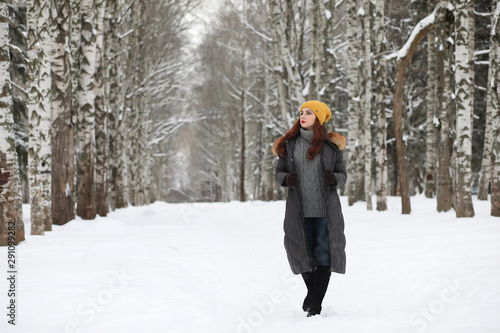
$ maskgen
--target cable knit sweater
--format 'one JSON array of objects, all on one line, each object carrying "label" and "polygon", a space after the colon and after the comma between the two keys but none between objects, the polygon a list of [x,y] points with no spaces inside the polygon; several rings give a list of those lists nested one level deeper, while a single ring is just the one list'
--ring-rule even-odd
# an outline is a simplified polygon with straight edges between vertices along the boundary
[{"label": "cable knit sweater", "polygon": [[314,132],[300,128],[300,137],[297,139],[294,154],[295,163],[298,175],[298,186],[304,214],[304,217],[327,217],[327,205],[326,201],[327,193],[327,189],[324,183],[324,173],[319,154],[312,160],[307,159],[307,151],[311,145]]}]

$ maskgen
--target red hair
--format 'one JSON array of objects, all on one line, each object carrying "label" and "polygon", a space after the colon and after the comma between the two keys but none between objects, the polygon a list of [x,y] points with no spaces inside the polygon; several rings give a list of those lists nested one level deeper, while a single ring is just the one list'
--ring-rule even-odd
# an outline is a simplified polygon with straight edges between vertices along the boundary
[{"label": "red hair", "polygon": [[[308,150],[308,154],[307,158],[310,160],[314,159],[319,153],[321,149],[323,141],[325,137],[326,129],[324,125],[321,125],[317,118],[316,119],[313,126],[313,135],[312,144]],[[302,128],[300,124],[300,119],[297,120],[291,128],[291,129],[286,132],[284,136],[278,138],[274,143],[272,147],[272,151],[274,155],[280,156],[284,156],[286,151],[285,144],[286,140],[292,139],[300,135],[300,129]]]}]

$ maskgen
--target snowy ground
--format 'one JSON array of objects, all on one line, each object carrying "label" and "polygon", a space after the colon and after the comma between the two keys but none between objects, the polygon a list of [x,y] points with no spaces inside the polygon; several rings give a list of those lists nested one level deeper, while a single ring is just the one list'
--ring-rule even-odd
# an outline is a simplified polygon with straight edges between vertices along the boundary
[{"label": "snowy ground", "polygon": [[[456,220],[454,212],[435,213],[435,201],[420,197],[412,197],[413,214],[406,216],[400,215],[400,198],[389,198],[388,212],[367,212],[362,202],[349,207],[342,196],[346,226],[347,248],[347,275],[333,274],[321,317],[306,318],[300,307],[306,291],[301,278],[290,273],[283,246],[282,220],[285,202],[265,202],[193,204],[168,204],[160,202],[147,206],[122,209],[92,221],[75,220],[41,236],[27,236],[27,240],[17,247],[18,269],[17,326],[7,325],[7,279],[0,279],[0,299],[3,311],[0,332],[121,332],[223,333],[278,332],[468,332],[500,332],[500,218],[489,217],[490,203],[474,201],[476,218]],[[6,248],[0,248],[1,268],[6,273]],[[26,231],[29,235],[29,207],[25,206]]]}]

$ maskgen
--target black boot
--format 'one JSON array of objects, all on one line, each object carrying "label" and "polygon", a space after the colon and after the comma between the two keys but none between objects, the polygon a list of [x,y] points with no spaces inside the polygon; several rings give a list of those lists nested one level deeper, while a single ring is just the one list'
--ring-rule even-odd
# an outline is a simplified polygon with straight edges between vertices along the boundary
[{"label": "black boot", "polygon": [[303,307],[302,307],[305,312],[308,312],[310,308],[311,304],[312,295],[314,287],[314,283],[315,279],[316,271],[314,271],[310,272],[302,273],[302,276],[307,287],[308,291],[303,303]]},{"label": "black boot", "polygon": [[309,317],[320,314],[322,309],[322,302],[326,293],[328,286],[331,274],[330,267],[326,266],[318,266],[316,272],[316,276],[313,289],[310,306],[307,317]]}]

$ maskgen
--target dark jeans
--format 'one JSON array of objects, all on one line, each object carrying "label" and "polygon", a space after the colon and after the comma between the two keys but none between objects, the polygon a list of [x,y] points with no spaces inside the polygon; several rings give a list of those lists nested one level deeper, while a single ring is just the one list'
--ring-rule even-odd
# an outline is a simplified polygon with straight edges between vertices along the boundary
[{"label": "dark jeans", "polygon": [[305,219],[305,229],[308,245],[310,252],[310,256],[315,258],[320,266],[330,266],[330,250],[329,241],[328,222],[328,218],[324,217],[310,217]]}]

